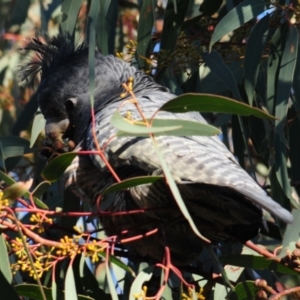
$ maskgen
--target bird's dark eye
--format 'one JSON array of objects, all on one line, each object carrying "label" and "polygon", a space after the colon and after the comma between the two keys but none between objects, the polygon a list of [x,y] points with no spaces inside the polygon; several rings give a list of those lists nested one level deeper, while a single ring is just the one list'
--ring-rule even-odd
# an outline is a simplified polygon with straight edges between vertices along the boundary
[{"label": "bird's dark eye", "polygon": [[77,100],[76,98],[71,98],[67,99],[65,103],[65,107],[67,111],[72,111],[74,108],[76,104]]}]

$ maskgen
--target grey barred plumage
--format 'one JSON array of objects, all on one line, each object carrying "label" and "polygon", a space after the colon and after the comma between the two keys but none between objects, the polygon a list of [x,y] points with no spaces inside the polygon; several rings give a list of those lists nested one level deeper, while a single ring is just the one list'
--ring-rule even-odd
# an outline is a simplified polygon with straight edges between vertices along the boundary
[{"label": "grey barred plumage", "polygon": [[[239,165],[234,157],[217,137],[191,136],[160,136],[156,138],[160,150],[176,182],[187,207],[201,233],[215,243],[230,239],[243,242],[256,236],[263,225],[262,207],[280,219],[288,223],[292,222],[292,215],[269,197]],[[75,47],[68,35],[62,34],[54,38],[44,37],[44,43],[35,38],[24,48],[39,53],[39,61],[21,68],[20,75],[24,80],[31,74],[42,71],[41,82],[38,89],[40,108],[46,119],[46,133],[54,143],[63,137],[73,140],[77,150],[97,150],[93,135],[93,127],[91,122],[88,67],[88,49],[86,44]],[[134,78],[133,91],[146,118],[151,118],[158,108],[175,96],[166,88],[158,84],[149,76],[113,56],[104,56],[96,51],[95,56],[95,127],[97,142],[103,150],[108,160],[121,179],[143,175],[162,174],[161,167],[150,138],[142,137],[114,137],[117,131],[110,123],[111,116],[124,100],[119,97],[123,91],[122,86],[130,76]],[[139,186],[107,196],[102,199],[101,208],[107,211],[126,211],[136,209],[146,209],[144,213],[132,215],[112,216],[101,216],[101,221],[108,235],[117,235],[119,240],[142,234],[158,227],[157,233],[128,244],[128,247],[141,256],[148,256],[158,260],[162,260],[166,244],[170,247],[173,262],[177,264],[186,264],[193,260],[201,250],[203,243],[194,233],[178,208],[165,180],[159,180],[153,184]],[[72,187],[79,196],[93,204],[105,188],[114,182],[112,175],[99,155],[81,155],[76,157],[64,175],[66,186]],[[190,120],[207,123],[199,113],[175,114],[161,111],[156,116],[157,118]],[[120,108],[120,112],[123,116],[129,112],[133,119],[142,119],[132,104],[128,103]]]}]

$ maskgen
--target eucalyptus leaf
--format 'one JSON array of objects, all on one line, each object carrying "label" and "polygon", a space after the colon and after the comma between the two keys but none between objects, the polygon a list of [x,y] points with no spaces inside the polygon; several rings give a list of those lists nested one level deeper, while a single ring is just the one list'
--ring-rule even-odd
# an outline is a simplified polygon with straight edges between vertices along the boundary
[{"label": "eucalyptus leaf", "polygon": [[288,224],[285,231],[282,243],[282,248],[280,252],[279,257],[283,257],[287,254],[287,250],[292,251],[296,248],[295,245],[296,242],[299,241],[300,237],[300,209],[294,209],[292,212],[294,219],[294,220],[293,224]]},{"label": "eucalyptus leaf", "polygon": [[[40,293],[40,288],[38,285],[34,284],[20,284],[15,286],[15,288],[19,295],[23,297],[27,297],[31,299],[38,300],[44,300]],[[54,298],[52,298],[52,288],[44,287],[42,287],[45,294],[47,300],[54,300]],[[76,295],[76,297],[70,299],[87,300],[94,300],[91,297],[83,295]],[[58,299],[69,299],[71,298],[66,298],[67,294],[63,291],[59,290],[57,290],[58,294]]]},{"label": "eucalyptus leaf", "polygon": [[111,272],[112,272],[109,266],[109,262],[106,262],[105,267],[106,265],[106,276],[110,293],[112,300],[119,300],[119,298],[117,294],[114,282],[112,276]]},{"label": "eucalyptus leaf", "polygon": [[33,146],[36,141],[36,140],[41,132],[45,127],[46,123],[46,121],[43,115],[44,114],[39,113],[37,114],[36,114],[34,118],[32,127],[30,143],[30,147],[34,147]]},{"label": "eucalyptus leaf", "polygon": [[211,94],[191,94],[185,94],[171,100],[164,104],[159,110],[167,111],[177,113],[181,113],[190,111],[209,112],[213,112],[228,113],[242,115],[247,116],[252,115],[261,118],[266,119],[275,120],[276,118],[264,111],[241,102],[234,100],[230,98]]},{"label": "eucalyptus leaf", "polygon": [[51,183],[47,181],[44,181],[42,182],[36,186],[32,193],[33,196],[39,198],[48,190],[51,185]]},{"label": "eucalyptus leaf", "polygon": [[65,19],[61,24],[61,27],[64,32],[68,32],[72,37],[75,31],[75,28],[80,7],[81,7],[83,1],[79,0],[74,1],[72,0],[64,0],[62,4],[61,9],[62,13],[64,13],[66,18]]},{"label": "eucalyptus leaf", "polygon": [[5,137],[1,137],[0,140],[2,146],[4,159],[11,157],[20,156],[24,155],[24,154],[33,152],[36,149],[30,149],[29,146],[29,142],[26,140],[22,138],[15,136],[7,136]]},{"label": "eucalyptus leaf", "polygon": [[113,184],[107,188],[102,192],[102,195],[104,195],[108,193],[119,191],[133,187],[140,185],[146,184],[150,184],[156,182],[156,181],[161,179],[165,177],[161,176],[141,176],[139,177],[135,177],[128,179],[122,180],[121,182]]},{"label": "eucalyptus leaf", "polygon": [[5,189],[3,190],[3,194],[2,199],[6,199],[10,201],[13,201],[21,197],[27,193],[28,193],[28,188],[25,183],[21,182],[16,182],[14,183]]},{"label": "eucalyptus leaf", "polygon": [[[165,135],[178,136],[210,136],[220,134],[220,130],[213,126],[208,124],[178,119],[153,119],[152,127],[148,127],[142,126],[146,129],[152,128],[154,130],[155,136]],[[117,136],[146,136],[150,134],[148,133],[142,134],[142,132],[138,133],[130,133],[123,130],[117,131]],[[172,125],[174,129],[170,131],[164,131],[164,128],[172,128]],[[138,124],[134,126],[139,126]],[[177,127],[177,129],[174,128]],[[142,121],[137,121],[140,122]]]},{"label": "eucalyptus leaf", "polygon": [[[177,40],[180,34],[181,28],[184,22],[189,5],[189,1],[183,0],[176,0],[174,1],[168,1],[168,2],[164,16],[164,23],[161,38],[161,43],[160,45],[161,51],[165,51],[165,53],[169,53],[173,52],[176,46]],[[156,79],[158,82],[162,82],[164,76],[167,69],[166,67],[160,69],[156,75]],[[176,14],[175,5],[175,1],[176,1],[178,11]],[[160,58],[157,63],[159,64],[161,63]]]},{"label": "eucalyptus leaf", "polygon": [[137,48],[136,52],[138,64],[140,69],[144,68],[147,64],[146,60],[149,56],[150,45],[151,41],[152,33],[153,28],[155,19],[154,20],[155,14],[155,0],[143,0],[140,12],[140,21],[138,27],[137,44]]},{"label": "eucalyptus leaf", "polygon": [[150,266],[140,271],[135,279],[132,284],[130,290],[129,299],[132,300],[136,300],[136,297],[133,295],[139,295],[142,290],[143,285],[145,282],[150,280],[153,274],[154,266]]},{"label": "eucalyptus leaf", "polygon": [[265,45],[269,34],[269,29],[270,15],[268,14],[260,20],[255,26],[252,31],[248,40],[246,50],[244,62],[244,83],[245,91],[247,95],[249,104],[252,105],[256,84],[258,76],[258,72],[260,67],[260,63]]},{"label": "eucalyptus leaf", "polygon": [[269,8],[267,4],[264,0],[245,0],[239,4],[232,9],[227,15],[225,15],[217,25],[212,36],[209,46],[210,51],[212,46],[225,35],[236,29],[252,19],[256,17]]},{"label": "eucalyptus leaf", "polygon": [[[109,261],[114,264],[121,268],[130,274],[134,277],[136,277],[136,275],[134,271],[127,265],[120,260],[120,259],[113,255],[109,255]],[[106,253],[103,252],[99,252],[99,253],[102,257],[106,258]]]},{"label": "eucalyptus leaf", "polygon": [[67,168],[72,162],[73,160],[78,154],[74,152],[69,152],[71,153],[64,153],[58,156],[48,163],[44,169],[43,168],[42,174],[41,174],[46,181],[53,182],[59,179],[63,174]]},{"label": "eucalyptus leaf", "polygon": [[239,266],[249,268],[261,270],[267,269],[270,270],[275,271],[286,274],[294,275],[298,275],[299,274],[295,271],[285,266],[274,260],[272,260],[262,256],[250,255],[226,255],[219,259],[221,260],[223,264],[227,264],[235,266]]},{"label": "eucalyptus leaf", "polygon": [[75,282],[74,277],[73,267],[71,263],[70,263],[67,270],[65,281],[65,299],[67,299],[78,300],[78,299]]},{"label": "eucalyptus leaf", "polygon": [[99,1],[100,4],[98,17],[96,21],[97,43],[98,46],[101,51],[104,55],[108,55],[109,54],[108,45],[108,28],[109,24],[106,19],[108,13],[109,7],[113,4],[111,3],[115,1],[108,0],[104,1]]},{"label": "eucalyptus leaf", "polygon": [[270,45],[270,53],[268,58],[267,71],[267,86],[266,93],[267,105],[268,109],[271,114],[275,114],[275,103],[278,81],[278,73],[285,45],[286,37],[288,33],[288,26],[286,22],[278,27],[272,37]]},{"label": "eucalyptus leaf", "polygon": [[143,135],[153,133],[153,134],[161,132],[165,132],[174,130],[179,129],[182,127],[180,126],[174,126],[160,127],[156,128],[152,126],[152,127],[143,126],[130,123],[132,122],[128,120],[127,120],[122,117],[118,111],[116,111],[111,118],[111,124],[116,128],[122,131],[127,132],[138,135],[142,134]]},{"label": "eucalyptus leaf", "polygon": [[1,234],[0,237],[0,270],[5,277],[8,283],[12,283],[12,274],[10,266],[9,258],[7,248],[3,234]]},{"label": "eucalyptus leaf", "polygon": [[204,53],[202,56],[205,63],[209,68],[214,75],[219,78],[232,93],[234,98],[241,101],[241,97],[237,84],[233,75],[231,71],[223,61],[222,57],[216,51],[212,51],[209,53]]},{"label": "eucalyptus leaf", "polygon": [[235,290],[228,295],[228,299],[233,300],[240,300],[255,299],[257,290],[257,286],[256,286],[254,281],[247,280],[239,283],[235,286]]}]

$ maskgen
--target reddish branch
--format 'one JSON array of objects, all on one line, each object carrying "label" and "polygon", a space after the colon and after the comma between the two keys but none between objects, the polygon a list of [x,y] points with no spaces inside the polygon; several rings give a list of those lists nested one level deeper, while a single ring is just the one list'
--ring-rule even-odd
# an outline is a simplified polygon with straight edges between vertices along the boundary
[{"label": "reddish branch", "polygon": [[[293,287],[295,288],[288,289],[270,297],[269,299],[272,300],[277,300],[281,299],[281,297],[295,293],[299,294],[300,292],[300,287]],[[298,295],[297,299],[299,297]]]}]

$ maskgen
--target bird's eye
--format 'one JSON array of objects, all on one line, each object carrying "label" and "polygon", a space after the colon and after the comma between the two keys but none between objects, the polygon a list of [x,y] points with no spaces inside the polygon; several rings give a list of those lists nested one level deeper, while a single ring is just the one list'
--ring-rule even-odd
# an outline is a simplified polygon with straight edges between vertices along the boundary
[{"label": "bird's eye", "polygon": [[65,107],[67,111],[72,111],[76,104],[77,100],[76,98],[70,98],[68,99],[67,99],[65,103]]}]

